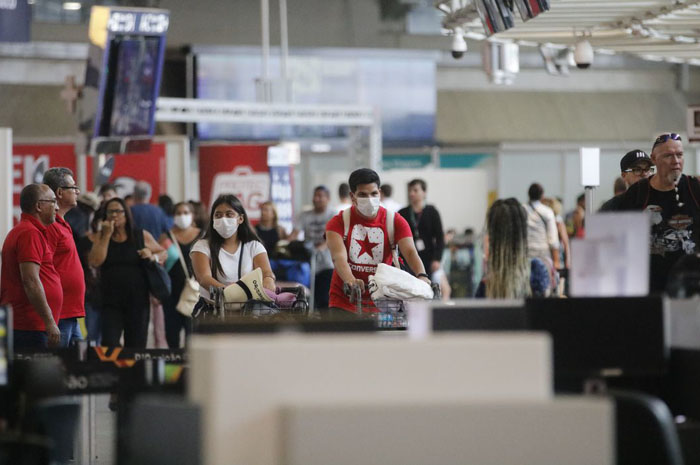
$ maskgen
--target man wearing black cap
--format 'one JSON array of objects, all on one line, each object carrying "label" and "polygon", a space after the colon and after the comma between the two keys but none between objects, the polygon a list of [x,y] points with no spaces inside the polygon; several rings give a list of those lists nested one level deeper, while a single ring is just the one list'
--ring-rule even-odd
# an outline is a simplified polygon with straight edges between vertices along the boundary
[{"label": "man wearing black cap", "polygon": [[[648,154],[641,150],[637,149],[631,151],[624,155],[620,162],[621,176],[625,183],[627,189],[642,179],[646,179],[653,174],[652,167],[652,161]],[[619,194],[604,203],[599,211],[611,211],[618,210],[621,198]]]},{"label": "man wearing black cap", "polygon": [[682,174],[684,164],[682,139],[678,133],[666,133],[656,138],[651,155],[651,160],[657,171],[652,177],[640,180],[620,196],[619,210],[641,210],[650,212],[652,222],[650,234],[650,293],[664,292],[669,272],[677,260],[687,254],[697,253],[699,249],[697,245],[700,238],[700,182],[694,177]]}]

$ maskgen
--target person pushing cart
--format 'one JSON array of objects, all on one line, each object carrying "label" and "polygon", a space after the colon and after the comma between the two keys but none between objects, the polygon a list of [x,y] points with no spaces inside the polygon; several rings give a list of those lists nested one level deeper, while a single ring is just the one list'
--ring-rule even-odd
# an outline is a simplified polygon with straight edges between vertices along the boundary
[{"label": "person pushing cart", "polygon": [[389,212],[380,205],[380,179],[377,173],[370,169],[362,168],[352,172],[349,178],[352,206],[336,215],[327,223],[326,230],[327,245],[330,250],[334,266],[329,297],[329,309],[330,313],[345,312],[356,312],[357,305],[344,290],[344,285],[361,289],[363,312],[379,312],[368,291],[369,276],[375,274],[380,263],[389,265],[398,263],[397,247],[409,267],[418,279],[431,283],[415,247],[411,230],[406,220],[397,213]]}]

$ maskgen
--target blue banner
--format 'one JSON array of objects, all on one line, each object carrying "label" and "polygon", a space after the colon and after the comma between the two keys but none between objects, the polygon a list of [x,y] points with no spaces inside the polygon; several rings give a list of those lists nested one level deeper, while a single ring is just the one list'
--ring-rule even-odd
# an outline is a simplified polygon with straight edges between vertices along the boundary
[{"label": "blue banner", "polygon": [[0,42],[30,42],[30,37],[31,9],[26,0],[0,0]]},{"label": "blue banner", "polygon": [[270,189],[270,199],[275,205],[278,217],[278,225],[282,226],[288,234],[293,228],[293,207],[292,186],[291,179],[292,175],[290,166],[269,166],[271,180]]}]

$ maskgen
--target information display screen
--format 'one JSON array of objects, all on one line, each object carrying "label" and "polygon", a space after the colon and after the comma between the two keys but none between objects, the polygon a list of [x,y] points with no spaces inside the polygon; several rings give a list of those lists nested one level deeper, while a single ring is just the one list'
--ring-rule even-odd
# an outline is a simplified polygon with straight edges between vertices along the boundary
[{"label": "information display screen", "polygon": [[99,136],[120,136],[147,135],[151,133],[152,115],[157,96],[157,78],[156,74],[160,44],[160,37],[136,36],[118,36],[113,39],[111,44],[104,104]]}]

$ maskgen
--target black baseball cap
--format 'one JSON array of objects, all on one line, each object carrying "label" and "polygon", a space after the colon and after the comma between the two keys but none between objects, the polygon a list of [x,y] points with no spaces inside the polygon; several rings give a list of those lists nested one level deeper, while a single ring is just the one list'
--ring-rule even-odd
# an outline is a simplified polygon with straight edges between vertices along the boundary
[{"label": "black baseball cap", "polygon": [[624,172],[637,164],[641,161],[646,162],[650,167],[652,164],[651,159],[647,153],[642,150],[637,149],[631,151],[624,155],[620,162],[620,167],[622,172]]}]

